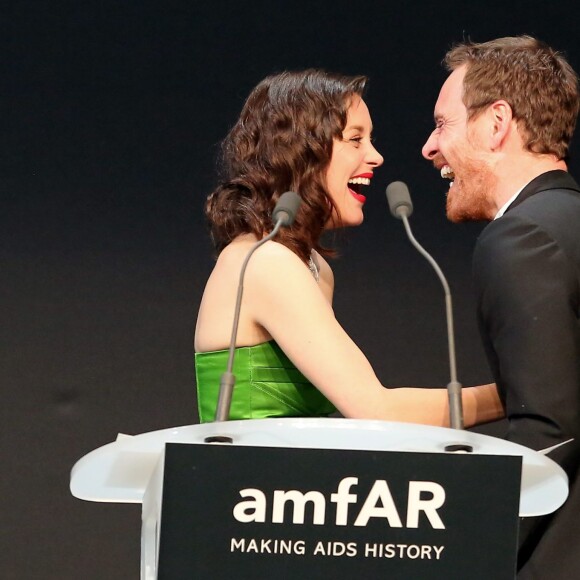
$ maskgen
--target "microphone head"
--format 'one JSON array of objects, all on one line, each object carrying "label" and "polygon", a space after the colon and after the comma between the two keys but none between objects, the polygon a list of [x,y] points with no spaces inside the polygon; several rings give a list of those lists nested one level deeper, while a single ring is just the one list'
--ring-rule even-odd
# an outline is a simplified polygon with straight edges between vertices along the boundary
[{"label": "microphone head", "polygon": [[281,225],[287,227],[292,225],[302,201],[299,195],[295,192],[291,191],[287,191],[281,195],[273,211],[272,217],[274,224],[281,220]]},{"label": "microphone head", "polygon": [[396,181],[389,184],[386,189],[386,194],[391,214],[398,219],[402,219],[403,216],[409,217],[413,211],[413,206],[407,185],[404,182]]}]

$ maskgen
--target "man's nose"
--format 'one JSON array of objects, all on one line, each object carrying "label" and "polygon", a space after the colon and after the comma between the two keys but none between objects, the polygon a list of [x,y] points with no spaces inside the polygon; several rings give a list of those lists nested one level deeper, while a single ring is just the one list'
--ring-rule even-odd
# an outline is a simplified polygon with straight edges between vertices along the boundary
[{"label": "man's nose", "polygon": [[424,145],[422,149],[422,154],[425,159],[432,161],[436,154],[438,153],[437,142],[433,132],[429,137]]}]

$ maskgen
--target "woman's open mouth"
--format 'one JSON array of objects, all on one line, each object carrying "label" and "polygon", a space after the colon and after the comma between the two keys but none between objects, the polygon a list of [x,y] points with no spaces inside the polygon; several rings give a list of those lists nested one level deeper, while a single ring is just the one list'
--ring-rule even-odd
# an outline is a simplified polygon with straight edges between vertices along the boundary
[{"label": "woman's open mouth", "polygon": [[362,194],[363,188],[369,185],[373,174],[362,174],[354,177],[348,180],[348,188],[352,196],[356,199],[361,203],[365,203],[366,199],[366,196]]}]

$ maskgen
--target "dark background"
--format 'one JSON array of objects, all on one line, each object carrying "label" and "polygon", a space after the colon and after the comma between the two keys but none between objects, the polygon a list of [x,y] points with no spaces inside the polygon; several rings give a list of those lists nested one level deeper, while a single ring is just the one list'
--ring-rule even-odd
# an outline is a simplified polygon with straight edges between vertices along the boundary
[{"label": "dark background", "polygon": [[[476,330],[469,258],[481,224],[451,225],[444,218],[444,183],[419,152],[432,127],[432,109],[445,74],[438,63],[451,43],[468,36],[477,41],[529,32],[566,52],[575,69],[580,70],[580,43],[577,26],[580,9],[575,1],[466,2],[276,1],[74,1],[41,0],[2,3],[0,10],[0,368],[1,393],[0,577],[4,579],[130,579],[139,577],[140,506],[88,503],[73,498],[68,490],[70,468],[84,454],[115,439],[118,432],[134,434],[196,422],[192,339],[197,307],[213,261],[202,213],[203,201],[215,182],[217,145],[234,121],[250,89],[265,75],[281,70],[315,67],[372,77],[367,100],[373,117],[377,147],[386,159],[369,191],[365,224],[336,237],[341,256],[335,263],[337,316],[371,361],[384,384],[434,386],[448,383],[443,293],[436,276],[406,240],[402,225],[389,216],[383,186],[397,178],[408,182],[414,197],[414,234],[440,262],[454,294],[459,374],[464,386],[490,380]],[[571,171],[580,175],[574,147]]]}]

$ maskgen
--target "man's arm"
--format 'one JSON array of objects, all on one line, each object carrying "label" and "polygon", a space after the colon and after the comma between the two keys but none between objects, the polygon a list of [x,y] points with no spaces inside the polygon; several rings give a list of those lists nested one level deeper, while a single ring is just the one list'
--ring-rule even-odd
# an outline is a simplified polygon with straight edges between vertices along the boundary
[{"label": "man's arm", "polygon": [[478,242],[474,256],[474,273],[480,296],[479,309],[481,331],[488,358],[504,401],[509,422],[508,439],[535,449],[543,449],[577,437],[580,424],[580,333],[578,317],[578,283],[576,266],[547,232],[522,216],[508,214],[488,226]]}]

